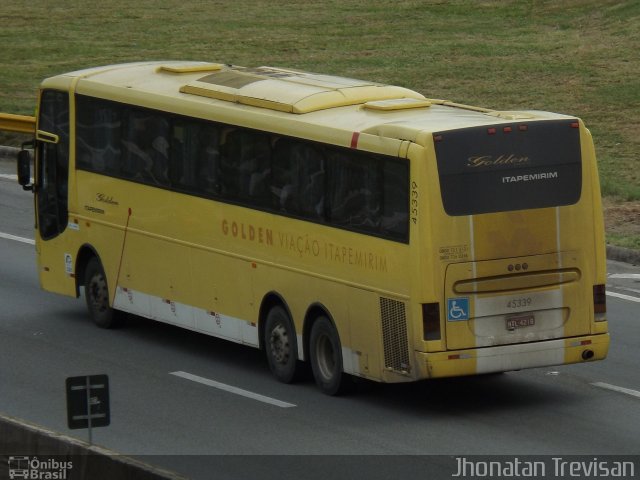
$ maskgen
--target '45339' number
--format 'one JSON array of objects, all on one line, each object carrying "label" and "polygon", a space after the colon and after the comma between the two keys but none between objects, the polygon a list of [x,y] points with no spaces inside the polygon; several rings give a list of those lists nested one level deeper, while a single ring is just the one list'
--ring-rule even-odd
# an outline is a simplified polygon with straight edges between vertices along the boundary
[{"label": "'45339' number", "polygon": [[419,203],[418,201],[419,197],[418,186],[417,182],[413,181],[411,185],[411,202],[410,206],[411,210],[411,220],[413,224],[417,224],[418,218],[418,209]]},{"label": "'45339' number", "polygon": [[522,298],[517,298],[509,300],[507,304],[507,308],[513,309],[529,307],[532,303],[532,301],[531,297],[520,297]]}]

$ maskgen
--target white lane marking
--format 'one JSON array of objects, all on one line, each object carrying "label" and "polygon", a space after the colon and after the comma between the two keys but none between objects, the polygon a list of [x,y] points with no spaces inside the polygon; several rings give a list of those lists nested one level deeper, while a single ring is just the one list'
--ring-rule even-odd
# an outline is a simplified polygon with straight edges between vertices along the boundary
[{"label": "white lane marking", "polygon": [[640,274],[612,274],[608,275],[608,278],[621,279],[640,279]]},{"label": "white lane marking", "polygon": [[35,245],[35,240],[17,236],[5,233],[0,232],[0,238],[3,238],[28,244]]},{"label": "white lane marking", "polygon": [[617,386],[606,383],[600,382],[591,383],[591,385],[596,387],[605,389],[629,395],[640,398],[640,391],[635,390]]},{"label": "white lane marking", "polygon": [[2,178],[10,180],[17,181],[17,175],[13,174],[0,174],[0,178]]},{"label": "white lane marking", "polygon": [[297,405],[286,402],[270,397],[229,385],[212,380],[185,372],[181,371],[174,372],[170,372],[170,374],[222,390],[238,395],[265,403],[283,408],[287,408],[296,407]]},{"label": "white lane marking", "polygon": [[615,292],[607,291],[605,295],[610,296],[626,300],[635,302],[640,303],[640,298],[638,297],[631,296],[622,294]]}]

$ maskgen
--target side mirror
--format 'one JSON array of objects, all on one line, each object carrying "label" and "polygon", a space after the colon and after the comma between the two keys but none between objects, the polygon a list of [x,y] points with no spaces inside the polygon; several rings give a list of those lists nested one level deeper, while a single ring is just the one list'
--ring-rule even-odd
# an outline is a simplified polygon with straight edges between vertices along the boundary
[{"label": "side mirror", "polygon": [[31,170],[30,166],[31,162],[31,155],[28,150],[22,149],[18,154],[17,169],[18,183],[22,186],[24,190],[31,191],[33,190],[33,184],[31,184]]}]

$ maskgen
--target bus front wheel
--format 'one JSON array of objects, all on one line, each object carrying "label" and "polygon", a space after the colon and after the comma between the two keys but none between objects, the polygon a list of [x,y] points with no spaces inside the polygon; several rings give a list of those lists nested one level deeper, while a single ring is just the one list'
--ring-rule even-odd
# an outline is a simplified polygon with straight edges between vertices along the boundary
[{"label": "bus front wheel", "polygon": [[264,344],[267,358],[271,371],[278,380],[284,383],[290,383],[296,380],[299,368],[298,363],[297,340],[293,324],[289,315],[282,306],[274,306],[268,313],[265,321]]},{"label": "bus front wheel", "polygon": [[118,312],[114,311],[109,304],[109,291],[106,277],[102,265],[97,257],[92,257],[88,263],[85,272],[85,295],[87,306],[90,316],[95,324],[102,328],[112,328],[117,326],[119,322]]},{"label": "bus front wheel", "polygon": [[310,358],[313,375],[318,386],[325,394],[332,395],[338,395],[345,392],[347,384],[347,376],[343,371],[343,364],[341,346],[337,332],[331,321],[326,316],[320,316],[313,324],[310,335]]}]

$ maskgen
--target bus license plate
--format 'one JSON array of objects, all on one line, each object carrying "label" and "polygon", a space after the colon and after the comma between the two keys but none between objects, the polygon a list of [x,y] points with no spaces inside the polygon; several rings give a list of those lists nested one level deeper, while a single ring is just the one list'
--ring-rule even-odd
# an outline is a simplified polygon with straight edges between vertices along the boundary
[{"label": "bus license plate", "polygon": [[514,330],[518,328],[528,327],[535,325],[535,319],[534,315],[527,315],[523,316],[511,317],[506,319],[506,330]]}]

